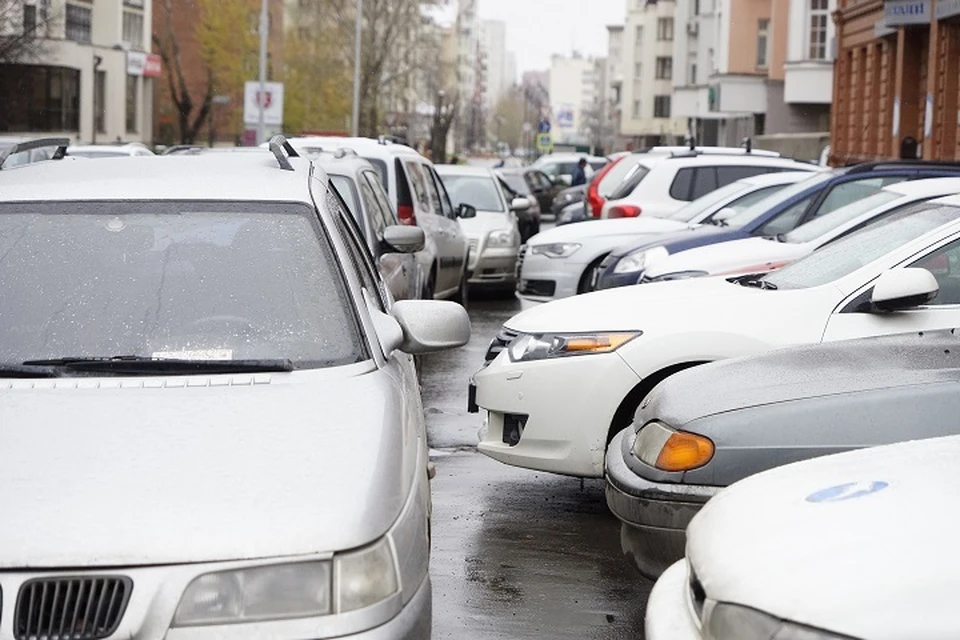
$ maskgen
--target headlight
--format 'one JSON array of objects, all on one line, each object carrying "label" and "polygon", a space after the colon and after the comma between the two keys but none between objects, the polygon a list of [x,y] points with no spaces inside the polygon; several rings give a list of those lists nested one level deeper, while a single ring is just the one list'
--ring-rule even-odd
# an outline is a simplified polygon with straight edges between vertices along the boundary
[{"label": "headlight", "polygon": [[718,603],[708,615],[707,627],[709,631],[709,636],[715,640],[851,640],[849,636],[844,636],[789,622],[747,607],[725,603]]},{"label": "headlight", "polygon": [[692,470],[706,465],[713,457],[715,450],[714,444],[710,439],[694,433],[674,430],[659,422],[653,421],[643,426],[637,433],[633,448],[634,456],[649,466],[665,471],[672,472]]},{"label": "headlight", "polygon": [[659,246],[649,249],[635,252],[620,259],[614,267],[614,273],[618,274],[638,272],[642,272],[655,262],[670,256],[668,251],[665,247]]},{"label": "headlight", "polygon": [[487,237],[487,246],[492,248],[507,247],[513,246],[514,242],[514,235],[512,230],[508,229],[503,229],[490,232]]},{"label": "headlight", "polygon": [[194,579],[184,592],[173,621],[173,626],[182,627],[206,625],[220,625],[321,616],[351,611],[369,606],[385,599],[399,591],[399,580],[389,538],[383,537],[378,542],[357,551],[336,555],[333,560],[273,565],[205,574]]},{"label": "headlight", "polygon": [[575,243],[552,243],[554,244],[536,245],[531,246],[530,251],[532,255],[543,255],[549,258],[567,258],[575,253],[580,249],[582,245]]},{"label": "headlight", "polygon": [[635,330],[635,332],[611,332],[580,334],[522,334],[511,343],[508,350],[511,360],[515,362],[540,360],[552,358],[612,352],[643,333]]}]

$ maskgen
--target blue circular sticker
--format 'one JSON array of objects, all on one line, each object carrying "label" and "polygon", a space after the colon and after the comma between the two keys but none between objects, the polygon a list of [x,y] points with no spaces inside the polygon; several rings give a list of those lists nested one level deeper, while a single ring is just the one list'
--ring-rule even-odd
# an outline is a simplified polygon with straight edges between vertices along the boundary
[{"label": "blue circular sticker", "polygon": [[889,486],[887,482],[881,481],[858,481],[835,486],[821,490],[807,496],[806,501],[814,503],[836,502],[859,498],[881,491]]}]

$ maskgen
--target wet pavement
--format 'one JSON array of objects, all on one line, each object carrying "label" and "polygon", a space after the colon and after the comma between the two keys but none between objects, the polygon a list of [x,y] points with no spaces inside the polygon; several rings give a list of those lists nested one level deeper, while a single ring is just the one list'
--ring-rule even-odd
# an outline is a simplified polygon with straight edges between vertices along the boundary
[{"label": "wet pavement", "polygon": [[438,470],[432,486],[434,507],[432,567],[434,598],[433,638],[440,640],[536,639],[573,638],[581,640],[643,638],[643,613],[651,585],[621,556],[619,523],[606,509],[602,481],[575,479],[510,467],[487,458],[475,450],[481,417],[466,413],[466,387],[468,378],[481,364],[486,347],[503,322],[519,310],[515,299],[473,298],[470,307],[474,337],[462,350],[426,357],[423,369],[423,396],[433,460]]}]

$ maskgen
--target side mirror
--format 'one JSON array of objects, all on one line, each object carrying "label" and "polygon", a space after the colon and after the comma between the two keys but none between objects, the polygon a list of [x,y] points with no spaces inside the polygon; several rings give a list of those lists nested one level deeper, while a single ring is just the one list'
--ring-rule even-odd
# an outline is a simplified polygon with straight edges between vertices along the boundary
[{"label": "side mirror", "polygon": [[470,340],[471,328],[468,314],[462,306],[454,302],[442,301],[407,300],[396,302],[393,306],[393,315],[402,330],[403,338],[399,348],[408,354],[417,355],[450,349],[465,345]]},{"label": "side mirror", "polygon": [[464,203],[459,205],[457,209],[456,214],[458,218],[466,219],[475,218],[477,214],[477,210],[474,206]]},{"label": "side mirror", "polygon": [[727,221],[738,213],[735,209],[729,207],[725,207],[712,216],[712,222],[719,224],[723,226],[727,226]]},{"label": "side mirror", "polygon": [[406,254],[415,253],[423,249],[425,244],[425,235],[423,229],[417,226],[397,225],[392,225],[385,228],[383,234],[383,243],[388,252],[401,253]]},{"label": "side mirror", "polygon": [[529,210],[531,208],[532,204],[528,198],[524,197],[517,197],[512,200],[510,207],[512,211],[517,212],[521,212]]},{"label": "side mirror", "polygon": [[939,292],[939,285],[931,272],[922,268],[900,268],[887,271],[880,275],[876,282],[871,297],[871,303],[874,309],[883,312],[891,312],[913,308],[927,303],[934,299]]}]

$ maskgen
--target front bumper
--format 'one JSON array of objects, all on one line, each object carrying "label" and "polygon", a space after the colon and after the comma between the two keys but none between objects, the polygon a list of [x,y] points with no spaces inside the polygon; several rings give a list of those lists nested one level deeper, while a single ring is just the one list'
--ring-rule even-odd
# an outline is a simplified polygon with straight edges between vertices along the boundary
[{"label": "front bumper", "polygon": [[642,574],[651,577],[659,576],[668,566],[683,557],[686,541],[685,532],[688,524],[708,500],[719,491],[718,487],[653,482],[637,475],[623,458],[632,447],[636,434],[632,425],[615,436],[608,448],[606,459],[606,496],[608,507],[622,523],[621,540],[624,553],[631,558]]},{"label": "front bumper", "polygon": [[589,264],[576,259],[576,254],[568,258],[552,258],[532,253],[528,247],[519,266],[517,292],[521,300],[527,300],[533,303],[542,303],[577,295],[581,277]]},{"label": "front bumper", "polygon": [[[487,410],[486,419],[480,433],[479,451],[499,461],[516,466],[578,477],[602,477],[607,437],[614,415],[624,399],[640,380],[617,353],[601,354],[517,363],[511,362],[507,353],[503,351],[493,362],[475,375],[477,405]],[[511,429],[516,428],[518,421],[524,422],[518,442],[511,444]]]},{"label": "front bumper", "polygon": [[511,286],[516,282],[516,265],[518,254],[518,247],[510,247],[506,248],[483,248],[471,266],[471,272],[467,282],[472,285]]},{"label": "front bumper", "polygon": [[686,560],[681,560],[669,567],[656,583],[648,599],[645,620],[645,636],[647,640],[702,640],[703,637],[695,621],[692,606],[689,599],[688,572]]}]

